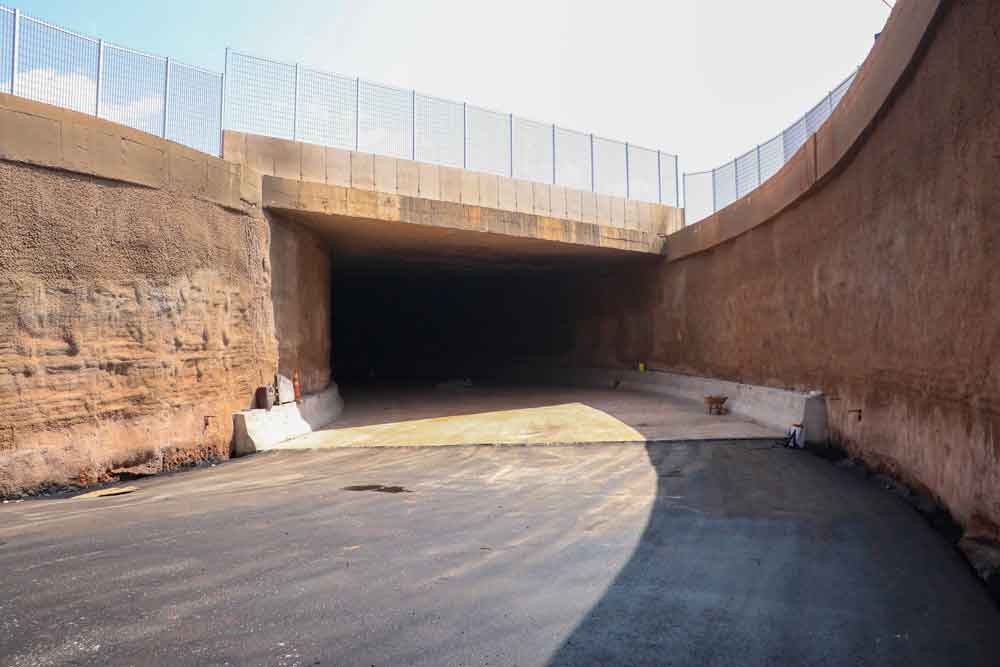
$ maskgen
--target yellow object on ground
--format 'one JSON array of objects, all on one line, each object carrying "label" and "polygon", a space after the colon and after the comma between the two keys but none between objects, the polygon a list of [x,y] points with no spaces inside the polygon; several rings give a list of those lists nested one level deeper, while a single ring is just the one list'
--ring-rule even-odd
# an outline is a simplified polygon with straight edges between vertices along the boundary
[{"label": "yellow object on ground", "polygon": [[74,497],[74,499],[85,499],[116,496],[132,493],[139,490],[139,488],[135,486],[126,486],[122,487],[113,487],[101,489],[81,494]]}]

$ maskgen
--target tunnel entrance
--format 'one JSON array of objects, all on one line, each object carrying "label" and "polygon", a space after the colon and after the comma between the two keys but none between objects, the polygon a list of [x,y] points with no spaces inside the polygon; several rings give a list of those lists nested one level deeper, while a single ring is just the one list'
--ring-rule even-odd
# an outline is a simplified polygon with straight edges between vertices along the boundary
[{"label": "tunnel entrance", "polygon": [[289,375],[302,369],[304,390],[324,396],[338,390],[345,407],[332,423],[317,424],[314,432],[281,444],[282,448],[519,444],[566,444],[684,440],[693,438],[772,437],[776,434],[731,416],[707,416],[701,404],[622,390],[612,381],[575,386],[556,367],[630,367],[653,347],[653,326],[646,314],[657,293],[658,255],[417,224],[288,213],[272,218],[273,289],[280,372]]},{"label": "tunnel entrance", "polygon": [[332,366],[336,381],[345,385],[380,383],[430,384],[471,379],[480,381],[502,369],[519,364],[565,359],[571,354],[575,335],[571,304],[565,296],[573,275],[554,272],[516,272],[458,269],[446,266],[385,265],[379,266],[354,266],[333,269],[333,323]]},{"label": "tunnel entrance", "polygon": [[596,319],[605,296],[601,287],[611,278],[652,265],[658,257],[607,249],[532,239],[398,223],[343,220],[332,226],[329,239],[331,257],[332,342],[331,365],[335,380],[345,386],[395,383],[432,385],[452,381],[486,381],[496,376],[499,371],[526,364],[570,363],[579,336],[587,334],[584,320]]},{"label": "tunnel entrance", "polygon": [[270,214],[272,232],[271,259],[280,373],[290,376],[299,370],[306,393],[322,390],[332,379],[348,401],[354,388],[413,386],[434,387],[442,383],[488,383],[512,368],[560,365],[606,364],[609,340],[612,348],[635,332],[619,332],[615,314],[632,303],[641,310],[641,286],[654,284],[649,272],[662,257],[654,254],[436,226],[284,211]]}]

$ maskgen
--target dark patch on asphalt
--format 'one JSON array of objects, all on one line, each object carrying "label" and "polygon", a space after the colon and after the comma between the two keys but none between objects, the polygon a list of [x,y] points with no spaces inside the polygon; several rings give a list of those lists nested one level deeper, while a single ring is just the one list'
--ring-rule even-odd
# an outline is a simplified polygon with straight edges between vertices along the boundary
[{"label": "dark patch on asphalt", "polygon": [[391,486],[375,484],[369,485],[356,485],[344,487],[343,490],[348,491],[367,491],[383,493],[412,493],[412,491],[401,486]]}]

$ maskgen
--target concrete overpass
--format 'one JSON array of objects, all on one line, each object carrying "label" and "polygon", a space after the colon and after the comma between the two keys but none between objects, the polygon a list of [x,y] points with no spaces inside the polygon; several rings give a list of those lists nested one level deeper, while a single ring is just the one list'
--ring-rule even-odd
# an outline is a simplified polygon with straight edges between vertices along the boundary
[{"label": "concrete overpass", "polygon": [[[578,290],[598,276],[656,262],[665,256],[667,235],[682,228],[681,209],[433,164],[229,131],[225,132],[223,158],[242,167],[244,199],[257,202],[271,224],[272,244],[270,259],[276,303],[276,331],[279,344],[279,371],[288,376],[300,371],[308,391],[322,389],[333,378],[341,382],[370,377],[404,379],[474,375],[510,359],[510,338],[529,321],[538,328],[517,355],[538,354],[537,342],[569,348],[571,334],[562,326],[540,325],[572,300],[566,290]],[[454,349],[458,354],[437,354],[444,341]],[[329,331],[318,322],[332,322],[334,333]]]},{"label": "concrete overpass", "polygon": [[[497,253],[483,259],[503,262],[503,251],[509,251],[508,259],[554,256],[615,257],[623,254],[601,250],[664,254],[666,236],[682,227],[682,210],[672,207],[451,167],[255,135],[225,131],[223,157],[262,177],[258,196],[264,208],[298,220],[337,240],[338,245],[351,246],[356,233],[387,245],[386,250],[413,250],[410,256],[399,255],[402,261],[426,261],[435,251],[436,239],[446,239],[453,249],[468,247],[467,260],[474,261],[477,247],[487,252],[493,246]],[[376,223],[360,226],[350,221]],[[425,239],[423,249],[415,239]]]}]

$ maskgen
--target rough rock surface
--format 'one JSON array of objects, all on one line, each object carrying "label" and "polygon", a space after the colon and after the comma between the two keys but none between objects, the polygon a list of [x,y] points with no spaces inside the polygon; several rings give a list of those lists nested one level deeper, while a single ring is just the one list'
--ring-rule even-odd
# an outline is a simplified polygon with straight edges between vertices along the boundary
[{"label": "rough rock surface", "polygon": [[331,316],[332,298],[330,250],[317,233],[303,226],[268,213],[271,232],[270,251],[275,325],[279,354],[279,372],[290,379],[299,371],[303,394],[321,391],[331,383]]},{"label": "rough rock surface", "polygon": [[606,279],[594,290],[578,289],[576,363],[631,365],[643,359],[654,367],[757,384],[825,392],[834,438],[852,455],[942,502],[964,526],[977,516],[1000,531],[1000,328],[998,252],[1000,245],[1000,40],[1000,2],[972,0],[948,4],[926,45],[865,137],[837,171],[794,205],[742,235],[707,250],[651,270]]},{"label": "rough rock surface", "polygon": [[116,468],[165,468],[227,455],[232,432],[231,413],[249,406],[256,386],[274,374],[276,360],[270,292],[267,221],[177,192],[140,187],[17,163],[0,163],[0,496],[53,484],[97,482]]}]

